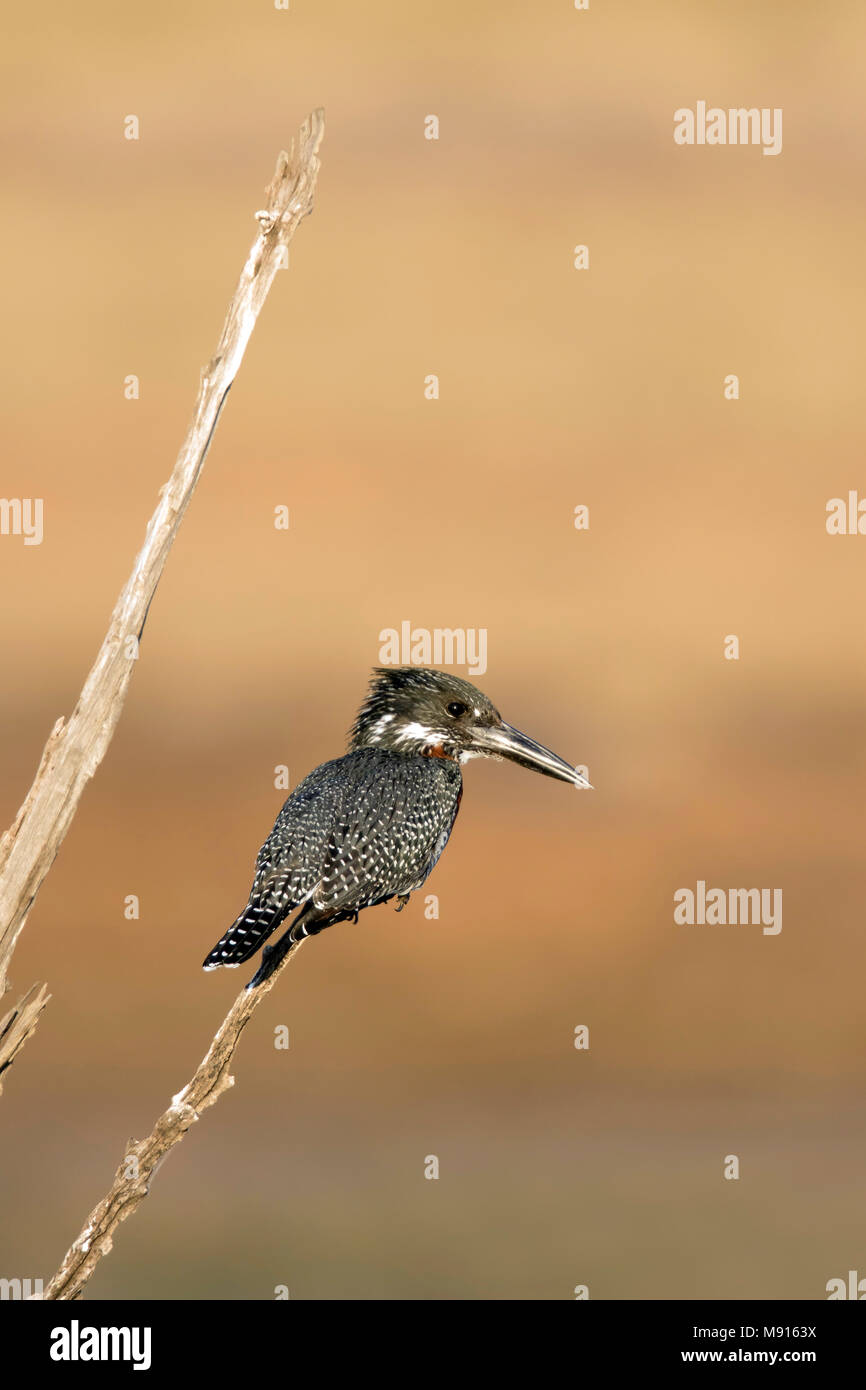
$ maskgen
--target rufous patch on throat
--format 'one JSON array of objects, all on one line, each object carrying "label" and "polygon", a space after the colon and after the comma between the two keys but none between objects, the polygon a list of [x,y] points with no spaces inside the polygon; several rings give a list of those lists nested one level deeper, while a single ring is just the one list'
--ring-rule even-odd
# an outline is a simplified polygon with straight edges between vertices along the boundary
[{"label": "rufous patch on throat", "polygon": [[442,745],[427,745],[422,751],[422,756],[430,758],[435,758],[445,760],[455,760],[450,755],[446,754]]}]

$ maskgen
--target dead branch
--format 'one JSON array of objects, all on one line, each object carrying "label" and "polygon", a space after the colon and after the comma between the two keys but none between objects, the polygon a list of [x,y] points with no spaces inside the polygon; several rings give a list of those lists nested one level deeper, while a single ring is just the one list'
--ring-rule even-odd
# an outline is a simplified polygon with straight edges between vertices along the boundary
[{"label": "dead branch", "polygon": [[[48,739],[33,784],[15,820],[0,841],[0,998],[9,987],[8,970],[16,942],[40,887],[69,828],[85,786],[104,757],[119,718],[135,664],[134,659],[150,605],[173,542],[196,485],[228,391],[236,375],[256,321],[297,226],[312,209],[319,164],[317,154],[324,130],[324,112],[316,109],[304,123],[291,155],[281,152],[267,195],[267,209],[256,214],[260,230],[245,263],[213,358],[203,372],[192,421],[168,483],[164,485],[131,574],[115,605],[108,631],[70,719],[58,719]],[[34,1029],[48,996],[32,987],[0,1025],[0,1076]]]},{"label": "dead branch", "polygon": [[70,1301],[79,1297],[102,1257],[111,1251],[116,1228],[131,1214],[148,1194],[150,1182],[158,1166],[205,1109],[215,1103],[223,1092],[235,1084],[229,1068],[242,1032],[258,1005],[276,982],[289,960],[294,959],[303,944],[303,940],[292,948],[270,977],[253,990],[244,989],[236,999],[192,1079],[172,1100],[171,1104],[158,1118],[150,1135],[142,1141],[131,1140],[107,1193],[92,1211],[43,1294],[45,1300]]},{"label": "dead branch", "polygon": [[33,985],[14,1008],[8,1011],[0,1023],[0,1075],[13,1061],[19,1049],[35,1027],[40,1013],[51,997],[47,992],[44,985]]}]

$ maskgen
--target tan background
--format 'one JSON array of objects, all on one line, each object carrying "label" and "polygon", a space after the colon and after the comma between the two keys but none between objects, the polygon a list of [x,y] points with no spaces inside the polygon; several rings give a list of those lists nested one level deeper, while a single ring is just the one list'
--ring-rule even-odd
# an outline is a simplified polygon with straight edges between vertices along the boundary
[{"label": "tan background", "polygon": [[[826,536],[825,501],[862,487],[863,159],[863,7],[594,3],[586,15],[560,3],[292,4],[197,3],[17,9],[3,77],[5,495],[45,498],[44,545],[0,538],[2,825],[15,815],[54,717],[71,709],[183,433],[278,150],[314,104],[328,111],[319,200],[265,309],[150,616],[137,674],[119,730],[31,916],[13,966],[16,987],[46,978],[55,997],[2,1098],[1,1276],[48,1276],[112,1174],[128,1135],[141,1136],[199,1059],[243,975],[202,975],[198,963],[245,900],[255,854],[281,803],[272,768],[287,761],[294,779],[341,749],[385,626],[487,627],[490,669],[479,681],[509,719],[589,769],[597,790],[583,795],[512,767],[471,763],[457,832],[432,881],[441,920],[380,908],[310,945],[256,1017],[236,1061],[237,1086],[176,1150],[90,1287],[94,1297],[267,1298],[284,1282],[294,1298],[567,1298],[580,1282],[596,1297],[822,1297],[827,1279],[866,1266],[864,1235],[864,539]],[[784,108],[784,152],[675,147],[672,111],[698,101]],[[784,889],[784,931],[673,926],[673,891],[696,883]],[[571,269],[574,243],[590,244],[590,272]],[[576,1023],[592,1028],[588,1055],[571,1047]],[[292,508],[288,535],[270,524],[276,503]],[[741,376],[740,402],[722,399],[726,373]],[[122,380],[140,374],[141,401],[123,401]],[[722,659],[725,634],[740,635],[741,661]],[[590,532],[572,529],[575,504],[590,505]],[[741,1181],[722,1180],[727,1153],[740,1155]],[[291,1027],[290,1053],[272,1048],[277,1023]],[[139,144],[121,138],[129,112],[141,118]],[[439,403],[421,395],[428,372],[441,375]],[[442,120],[438,144],[421,136],[428,112]],[[141,921],[123,920],[128,893],[141,895]],[[442,1164],[438,1183],[423,1180],[429,1153]]]}]

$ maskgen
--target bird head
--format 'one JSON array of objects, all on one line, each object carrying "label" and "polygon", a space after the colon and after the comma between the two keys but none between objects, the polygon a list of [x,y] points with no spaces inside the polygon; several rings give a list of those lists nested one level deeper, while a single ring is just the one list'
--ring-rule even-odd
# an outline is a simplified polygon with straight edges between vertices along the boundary
[{"label": "bird head", "polygon": [[372,747],[399,752],[451,759],[462,763],[474,757],[506,759],[537,772],[585,788],[591,787],[586,778],[560,757],[504,721],[492,702],[471,683],[449,674],[420,667],[378,668],[373,672],[367,697],[350,732],[350,750]]}]

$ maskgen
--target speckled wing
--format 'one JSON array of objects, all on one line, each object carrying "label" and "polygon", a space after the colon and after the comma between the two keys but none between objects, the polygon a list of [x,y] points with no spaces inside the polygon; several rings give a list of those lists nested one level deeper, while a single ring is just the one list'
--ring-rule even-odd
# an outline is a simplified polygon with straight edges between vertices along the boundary
[{"label": "speckled wing", "polygon": [[306,902],[319,884],[332,828],[338,814],[341,780],[337,771],[341,759],[321,765],[308,775],[290,794],[278,815],[272,831],[257,856],[255,877],[247,906],[204,960],[204,969],[239,965],[256,952],[295,908]]},{"label": "speckled wing", "polygon": [[205,959],[205,968],[240,964],[254,954],[292,910],[307,902],[322,919],[359,910],[421,886],[443,850],[458,809],[463,782],[458,764],[450,761],[397,754],[367,747],[315,768],[289,795],[259,856],[248,905]]}]

